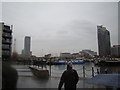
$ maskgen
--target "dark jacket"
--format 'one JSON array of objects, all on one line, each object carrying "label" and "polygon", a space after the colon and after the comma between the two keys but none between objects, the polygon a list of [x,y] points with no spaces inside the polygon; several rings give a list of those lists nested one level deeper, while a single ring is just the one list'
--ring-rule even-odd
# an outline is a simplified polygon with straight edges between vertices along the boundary
[{"label": "dark jacket", "polygon": [[79,79],[78,75],[76,71],[77,70],[71,69],[67,69],[69,70],[64,71],[61,77],[60,82],[58,88],[58,90],[62,90],[61,89],[64,83],[64,86],[65,90],[71,90],[69,89],[74,90],[76,90],[76,85]]}]

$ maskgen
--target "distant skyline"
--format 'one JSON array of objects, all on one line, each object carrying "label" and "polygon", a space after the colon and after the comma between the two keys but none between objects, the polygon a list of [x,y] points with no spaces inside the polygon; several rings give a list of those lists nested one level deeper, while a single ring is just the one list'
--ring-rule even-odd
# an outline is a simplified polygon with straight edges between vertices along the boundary
[{"label": "distant skyline", "polygon": [[90,49],[98,52],[97,30],[97,25],[101,25],[105,26],[110,33],[111,42],[111,46],[114,45],[118,44],[118,3],[116,2],[77,2],[49,2],[44,3],[42,2],[36,2],[38,3],[32,2],[21,2],[23,3],[17,2],[3,2],[2,5],[2,21],[9,25],[13,25],[13,41],[15,37],[16,39],[16,49],[18,53],[21,53],[21,51],[24,47],[24,37],[26,36],[30,36],[31,38],[31,50],[33,54],[33,55],[40,56],[50,53],[54,54],[55,55],[59,55],[60,52],[71,52],[69,53],[78,52],[84,49]]}]

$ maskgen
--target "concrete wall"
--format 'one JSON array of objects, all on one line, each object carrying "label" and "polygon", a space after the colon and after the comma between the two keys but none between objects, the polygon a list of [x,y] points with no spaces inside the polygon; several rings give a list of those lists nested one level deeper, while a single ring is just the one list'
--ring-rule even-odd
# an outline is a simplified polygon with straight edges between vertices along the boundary
[{"label": "concrete wall", "polygon": [[0,61],[2,58],[2,23],[0,23]]},{"label": "concrete wall", "polygon": [[[120,24],[119,26],[120,22],[120,0],[118,3],[118,45],[120,45]],[[118,48],[118,54],[120,58],[120,48]]]},{"label": "concrete wall", "polygon": [[0,89],[2,89],[2,23],[0,23]]}]

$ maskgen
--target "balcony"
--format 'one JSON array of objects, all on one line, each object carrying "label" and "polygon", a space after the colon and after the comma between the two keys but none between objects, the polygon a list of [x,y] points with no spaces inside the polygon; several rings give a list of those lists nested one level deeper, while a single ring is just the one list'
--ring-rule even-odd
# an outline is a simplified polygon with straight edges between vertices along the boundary
[{"label": "balcony", "polygon": [[10,51],[3,51],[2,54],[4,56],[10,56]]},{"label": "balcony", "polygon": [[12,41],[10,41],[2,40],[2,44],[12,44]]},{"label": "balcony", "polygon": [[3,32],[5,32],[12,33],[12,29],[11,31],[10,26],[4,25]]},{"label": "balcony", "polygon": [[4,32],[12,33],[12,30],[7,29],[3,29],[3,33]]},{"label": "balcony", "polygon": [[12,39],[12,35],[8,35],[3,33],[2,36],[3,38],[7,38]]},{"label": "balcony", "polygon": [[10,50],[12,48],[8,47],[2,46],[2,50]]}]

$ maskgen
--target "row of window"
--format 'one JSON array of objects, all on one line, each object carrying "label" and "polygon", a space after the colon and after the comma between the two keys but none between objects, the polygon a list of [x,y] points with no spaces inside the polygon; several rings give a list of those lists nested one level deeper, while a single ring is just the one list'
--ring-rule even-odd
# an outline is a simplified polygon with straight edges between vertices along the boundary
[{"label": "row of window", "polygon": [[2,38],[3,40],[3,42],[10,42],[10,44],[12,40],[10,39]]},{"label": "row of window", "polygon": [[2,55],[10,55],[10,51],[4,50],[3,52],[2,50]]},{"label": "row of window", "polygon": [[11,36],[11,33],[7,33],[3,32],[3,36]]},{"label": "row of window", "polygon": [[7,49],[11,48],[10,47],[10,45],[3,44],[2,47],[2,48]]}]

